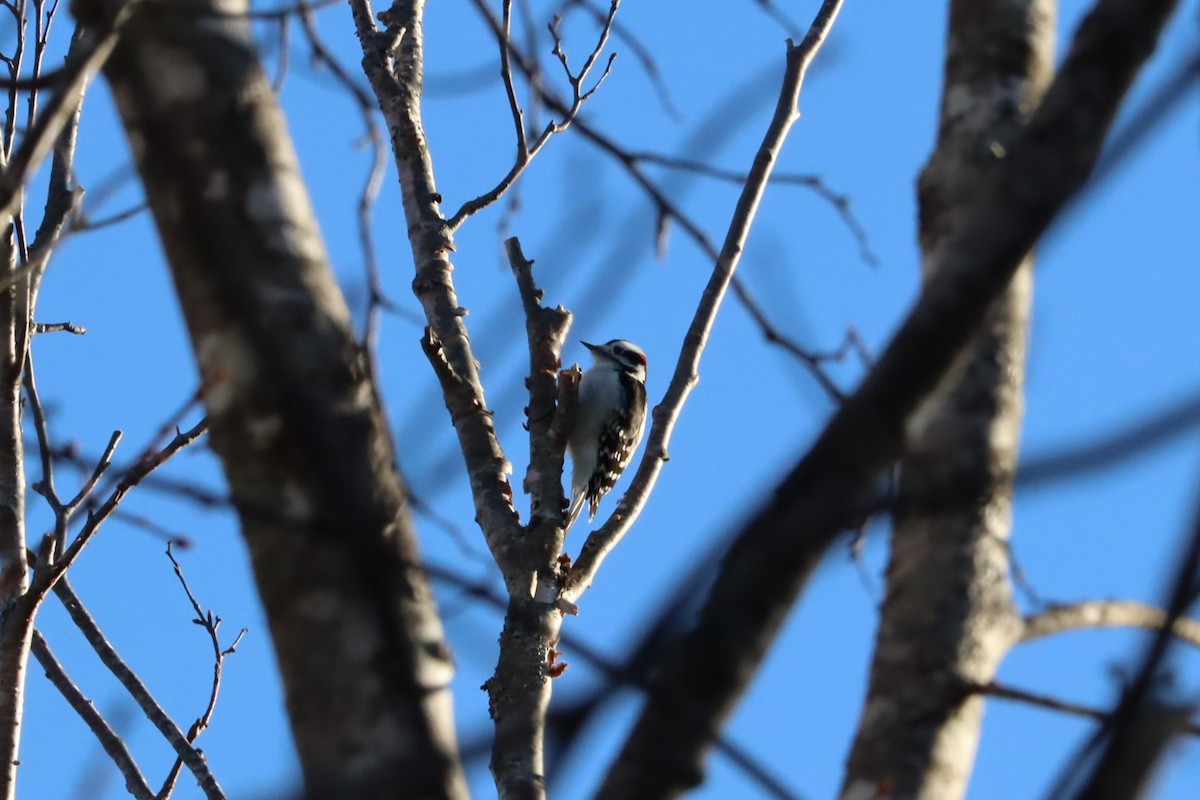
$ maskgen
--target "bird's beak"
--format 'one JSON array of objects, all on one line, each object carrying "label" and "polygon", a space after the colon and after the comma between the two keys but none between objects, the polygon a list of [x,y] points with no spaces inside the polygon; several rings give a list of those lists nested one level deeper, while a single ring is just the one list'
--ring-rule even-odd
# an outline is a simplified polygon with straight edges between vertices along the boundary
[{"label": "bird's beak", "polygon": [[582,344],[592,352],[595,353],[599,348],[599,346],[587,342],[580,339],[581,344]]}]

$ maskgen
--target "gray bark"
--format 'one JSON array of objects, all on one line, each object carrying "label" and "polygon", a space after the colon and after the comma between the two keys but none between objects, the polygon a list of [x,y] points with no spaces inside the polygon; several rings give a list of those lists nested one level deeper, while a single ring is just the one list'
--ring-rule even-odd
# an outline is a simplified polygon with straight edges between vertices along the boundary
[{"label": "gray bark", "polygon": [[[27,316],[29,287],[27,280],[16,280],[0,291],[0,797],[11,798],[15,795],[26,674],[33,627],[33,612],[27,599],[29,584],[25,529],[25,481],[21,394],[22,378],[29,323]],[[12,215],[0,217],[0,274],[11,277],[18,268]],[[0,157],[1,166],[9,166],[8,160]]]},{"label": "gray bark", "polygon": [[[957,798],[964,794],[976,753],[984,700],[963,690],[964,685],[986,684],[1022,630],[1011,596],[1008,549],[1012,494],[1023,402],[1026,341],[1032,284],[1032,258],[1026,256],[990,311],[955,375],[926,403],[912,423],[907,457],[902,461],[886,592],[866,703],[850,756],[843,797],[870,797],[886,786],[895,798]],[[938,144],[919,181],[920,237],[927,279],[933,275],[939,249],[962,228],[966,205],[979,182],[1003,160],[1002,156],[1043,95],[1052,73],[1055,0],[954,0],[951,9]]]},{"label": "gray bark", "polygon": [[[398,0],[376,17],[367,2],[356,0],[351,6],[363,54],[363,65],[391,134],[415,270],[413,289],[425,312],[428,327],[422,344],[439,378],[469,476],[479,526],[504,577],[510,600],[500,641],[500,656],[494,676],[485,684],[496,729],[491,765],[499,796],[507,800],[539,800],[545,796],[543,737],[546,708],[552,692],[551,652],[558,639],[563,617],[542,587],[556,587],[564,534],[559,512],[561,492],[537,488],[531,524],[522,526],[512,501],[509,464],[496,433],[453,280],[453,233],[442,213],[421,112],[424,49],[423,30],[424,0]],[[552,324],[531,339],[533,406],[547,407],[565,330],[565,319],[562,329],[551,335]],[[549,472],[546,480],[557,480],[561,473],[562,441],[553,456],[542,420],[530,427],[535,453],[547,463],[536,466]],[[529,291],[531,287],[522,287],[530,325],[538,325]]]},{"label": "gray bark", "polygon": [[1031,248],[1089,177],[1118,106],[1141,66],[1156,47],[1158,36],[1176,4],[1170,0],[1100,0],[1081,28],[1069,56],[1033,117],[1011,144],[1000,164],[976,185],[961,209],[961,222],[930,257],[930,279],[917,302],[861,386],[842,405],[811,448],[744,527],[723,563],[694,627],[675,644],[650,683],[648,701],[616,766],[624,770],[632,760],[643,774],[671,773],[656,786],[623,797],[671,797],[702,778],[702,755],[754,675],[788,611],[829,546],[876,505],[880,474],[903,455],[910,419],[950,372],[958,357],[980,329],[992,304],[1006,291]]},{"label": "gray bark", "polygon": [[[291,723],[310,797],[462,797],[467,793],[455,745],[450,695],[451,659],[424,574],[393,446],[363,352],[352,335],[349,312],[334,280],[281,112],[260,66],[245,18],[217,15],[212,3],[137,4],[124,24],[119,44],[105,67],[161,237],[200,369],[213,442],[230,485],[278,656]],[[79,2],[76,10],[84,20],[106,13],[104,4]]]}]

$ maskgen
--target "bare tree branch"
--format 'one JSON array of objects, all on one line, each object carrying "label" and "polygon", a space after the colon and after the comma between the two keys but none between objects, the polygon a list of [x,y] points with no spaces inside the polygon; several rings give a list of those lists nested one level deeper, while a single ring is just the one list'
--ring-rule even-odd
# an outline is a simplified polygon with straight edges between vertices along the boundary
[{"label": "bare tree branch", "polygon": [[[978,692],[995,698],[1028,704],[1037,707],[1103,722],[1110,718],[1112,712],[1108,710],[1062,700],[1048,695],[1032,692],[993,681],[987,684],[968,687],[969,690]],[[1200,737],[1200,724],[1190,722],[1183,729],[1189,736]]]},{"label": "bare tree branch", "polygon": [[[698,781],[703,752],[753,675],[788,610],[832,541],[868,509],[881,473],[902,454],[908,421],[947,373],[1030,248],[1085,183],[1120,102],[1175,6],[1170,0],[1102,0],[1084,24],[1067,59],[1033,118],[1006,150],[1006,159],[982,184],[963,212],[965,222],[937,253],[930,282],[863,384],[838,410],[806,455],[785,478],[762,509],[745,525],[725,561],[694,628],[675,646],[653,681],[649,700],[601,795],[621,798],[621,786],[637,785],[641,796],[666,796]],[[651,779],[661,791],[640,793]]]},{"label": "bare tree branch", "polygon": [[[204,628],[211,642],[213,651],[213,677],[206,708],[187,731],[186,742],[192,745],[208,726],[214,713],[220,690],[225,657],[235,652],[248,629],[242,628],[228,647],[222,647],[219,636],[219,626],[223,620],[212,611],[204,611],[192,591],[183,574],[182,568],[172,551],[172,544],[168,542],[166,554],[195,614],[192,622]],[[176,759],[157,795],[158,799],[170,796],[186,759],[181,756]]]},{"label": "bare tree branch", "polygon": [[[869,236],[864,226],[852,210],[850,197],[834,190],[818,175],[786,173],[773,173],[769,180],[773,184],[802,186],[810,189],[831,205],[841,218],[856,240],[862,260],[870,266],[879,266],[879,259],[872,249]],[[642,162],[661,166],[675,170],[688,172],[740,185],[745,183],[747,175],[738,171],[725,169],[701,161],[667,156],[659,153],[638,151],[625,153],[631,163]]]},{"label": "bare tree branch", "polygon": [[413,288],[424,309],[429,328],[426,351],[435,360],[443,357],[455,382],[469,395],[470,413],[452,414],[472,489],[477,519],[506,580],[528,587],[529,575],[516,575],[506,555],[520,537],[520,522],[512,501],[513,491],[507,476],[512,469],[499,442],[463,318],[467,312],[459,304],[452,277],[453,233],[442,214],[420,112],[423,71],[423,0],[399,2],[379,16],[385,27],[378,29],[369,1],[353,0],[351,8],[363,53],[363,65],[391,133],[416,271]]},{"label": "bare tree branch", "polygon": [[[426,578],[385,418],[346,304],[336,283],[281,111],[258,56],[246,17],[216,15],[202,25],[166,4],[143,3],[129,20],[105,71],[128,135],[137,142],[137,165],[170,266],[202,378],[212,430],[210,441],[230,484],[274,642],[307,792],[315,797],[391,797],[402,782],[413,795],[462,798],[467,788],[457,756],[450,689],[453,664]],[[101,16],[105,3],[78,1],[75,6]]]},{"label": "bare tree branch", "polygon": [[582,107],[606,79],[611,69],[616,53],[611,54],[602,73],[590,88],[585,88],[585,84],[600,54],[606,46],[621,0],[612,0],[607,17],[602,25],[597,42],[577,74],[570,68],[556,21],[550,24],[550,31],[555,43],[553,53],[559,61],[572,90],[572,102],[561,111],[561,119],[549,122],[532,145],[528,144],[525,132],[523,113],[518,104],[511,73],[511,0],[504,0],[501,28],[497,32],[501,55],[501,72],[517,132],[517,152],[514,165],[495,187],[482,195],[464,204],[446,224],[450,232],[457,230],[466,219],[500,199],[519,178],[532,159],[539,153],[552,136],[563,132],[576,120]]},{"label": "bare tree branch", "polygon": [[1140,797],[1157,761],[1162,757],[1171,741],[1189,722],[1196,709],[1196,701],[1184,702],[1172,698],[1173,690],[1167,656],[1175,642],[1177,624],[1200,598],[1200,507],[1198,503],[1192,525],[1180,547],[1174,575],[1164,605],[1164,620],[1142,655],[1137,670],[1122,692],[1114,710],[1071,760],[1051,791],[1051,797],[1071,797],[1077,800],[1130,800]]},{"label": "bare tree branch", "polygon": [[11,158],[0,172],[0,218],[10,215],[19,199],[21,189],[27,179],[51,151],[64,126],[76,111],[79,99],[92,75],[103,65],[116,43],[118,29],[126,19],[128,7],[137,4],[136,0],[121,8],[115,16],[87,20],[85,38],[79,50],[69,62],[55,82],[56,90],[37,119],[27,132]]},{"label": "bare tree branch", "polygon": [[1178,401],[1154,411],[1121,427],[1105,431],[1084,441],[1047,453],[1034,455],[1021,462],[1016,481],[1019,487],[1052,484],[1067,478],[1081,477],[1127,461],[1188,433],[1200,427],[1200,393],[1194,393]]},{"label": "bare tree branch", "polygon": [[155,796],[122,738],[107,722],[91,702],[71,679],[41,634],[35,630],[32,641],[32,653],[44,669],[46,676],[59,691],[92,732],[125,779],[125,787],[136,800],[155,800]]},{"label": "bare tree branch", "polygon": [[565,583],[563,595],[569,602],[576,602],[591,584],[602,562],[623,537],[646,503],[664,463],[668,460],[669,441],[685,401],[698,380],[699,361],[722,301],[732,280],[760,202],[788,131],[799,116],[798,99],[806,71],[823,43],[841,5],[840,1],[831,0],[823,4],[809,33],[799,45],[789,43],[786,68],[778,104],[739,199],[725,240],[685,338],[683,348],[663,401],[654,409],[645,452],[629,488],[610,518],[603,526],[589,535]]},{"label": "bare tree branch", "polygon": [[[1025,643],[1067,632],[1099,628],[1130,627],[1157,631],[1167,623],[1168,614],[1155,606],[1133,601],[1109,600],[1094,600],[1070,604],[1052,606],[1042,611],[1025,617],[1020,642]],[[1172,634],[1180,640],[1200,649],[1200,621],[1185,617],[1174,619]]]},{"label": "bare tree branch", "polygon": [[122,685],[150,721],[176,752],[177,756],[195,776],[199,786],[208,800],[222,800],[227,796],[213,775],[202,753],[191,746],[190,741],[153,696],[149,689],[109,642],[74,590],[67,578],[64,576],[54,584],[54,592],[74,622],[105,666]]},{"label": "bare tree branch", "polygon": [[[1023,410],[1028,324],[1032,299],[1032,257],[1026,257],[988,310],[954,370],[909,423],[905,454],[893,490],[893,526],[884,597],[866,699],[846,768],[842,796],[852,797],[891,785],[898,795],[948,800],[964,795],[982,728],[983,698],[956,690],[960,683],[986,684],[994,676],[1020,628],[1010,582],[1009,553],[1013,492]],[[1050,0],[1001,0],[984,4],[951,1],[937,143],[918,179],[919,237],[925,281],[937,280],[938,252],[960,230],[979,183],[1003,164],[995,155],[1012,141],[1042,98],[1052,76],[1056,4]]]}]

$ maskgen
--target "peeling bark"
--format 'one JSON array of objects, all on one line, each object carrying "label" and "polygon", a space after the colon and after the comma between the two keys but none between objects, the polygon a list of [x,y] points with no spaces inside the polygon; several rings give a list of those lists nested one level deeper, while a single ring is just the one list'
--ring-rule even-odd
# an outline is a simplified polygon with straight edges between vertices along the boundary
[{"label": "peeling bark", "polygon": [[[364,355],[352,334],[348,309],[335,283],[281,112],[257,58],[246,18],[216,15],[213,3],[139,4],[127,20],[118,46],[105,67],[167,255],[203,381],[213,446],[223,462],[271,628],[309,797],[396,797],[461,797],[467,794],[455,743],[449,687],[453,666],[423,570],[395,454]],[[80,1],[77,14],[104,14],[104,4]]]}]

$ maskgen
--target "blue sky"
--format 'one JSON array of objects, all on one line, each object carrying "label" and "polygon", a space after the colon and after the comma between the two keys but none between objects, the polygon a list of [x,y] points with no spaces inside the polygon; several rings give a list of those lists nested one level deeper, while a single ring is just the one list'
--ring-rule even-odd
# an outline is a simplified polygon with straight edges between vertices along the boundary
[{"label": "blue sky", "polygon": [[[779,170],[816,175],[850,199],[880,264],[866,264],[854,237],[829,204],[807,189],[779,185],[769,189],[742,263],[742,276],[779,327],[815,349],[835,348],[850,324],[878,352],[918,290],[914,181],[934,141],[945,23],[943,3],[849,3],[811,74]],[[1194,91],[1115,173],[1074,207],[1039,247],[1023,450],[1030,457],[1093,440],[1200,390],[1197,246],[1199,108]],[[567,630],[617,660],[709,542],[734,528],[820,429],[832,407],[801,366],[767,343],[733,300],[723,308],[656,492],[631,535],[609,560]],[[194,364],[150,221],[145,216],[68,241],[48,271],[38,319],[85,324],[87,336],[46,335],[35,342],[39,384],[56,435],[98,454],[114,427],[126,431],[125,458],[132,458],[196,387]],[[655,212],[619,166],[569,133],[554,140],[527,173],[509,230],[520,237],[548,299],[576,311],[575,339],[632,338],[650,354],[650,396],[660,399],[711,264],[678,229],[663,260],[655,257]],[[652,52],[675,111],[670,112],[626,43],[606,84],[586,108],[586,119],[628,148],[701,159],[736,171],[748,168],[775,100],[785,32],[753,3],[702,4],[626,2],[618,18]],[[886,558],[886,531],[874,529],[861,566],[836,548],[804,597],[727,731],[805,798],[835,794],[864,693]],[[1200,435],[1194,430],[1115,468],[1018,492],[1012,546],[1032,586],[1046,599],[1160,598],[1197,499]],[[195,592],[225,619],[226,637],[251,629],[227,663],[220,705],[200,744],[232,798],[275,798],[296,787],[297,773],[268,636],[233,518],[142,488],[125,507],[194,540],[181,559]],[[446,522],[418,518],[427,558],[498,586],[476,528],[448,419],[419,346],[408,247],[391,168],[373,222],[387,289],[404,311],[384,318],[378,361],[403,468],[416,494]],[[89,548],[71,578],[107,633],[184,728],[203,709],[211,673],[209,649],[155,537],[115,519]],[[510,166],[513,136],[490,37],[466,3],[434,3],[429,10],[427,126],[446,211],[490,187]],[[365,302],[354,206],[370,163],[357,111],[326,74],[312,67],[297,31],[282,97],[335,267],[356,313]],[[528,450],[521,427],[524,327],[500,243],[501,208],[469,221],[457,239],[456,278],[503,443],[520,475]],[[20,781],[22,797],[122,797],[120,780],[82,724],[33,666]],[[1039,797],[1090,724],[995,701],[988,708],[971,798]],[[1125,630],[1073,634],[1015,650],[999,678],[1021,688],[1105,706],[1143,638]],[[126,735],[154,784],[170,765],[171,754],[51,601],[38,623],[74,677]],[[456,701],[462,739],[476,741],[490,729],[481,684],[493,668],[500,616],[445,590],[440,596],[460,668]],[[139,189],[128,180],[107,196],[95,190],[130,162],[104,86],[96,86],[85,109],[78,170],[93,214],[102,216],[139,202]],[[591,725],[586,747],[561,768],[556,797],[586,797],[637,711],[637,696],[628,691]],[[718,243],[732,211],[737,187],[688,174],[650,171]],[[1197,46],[1197,2],[1185,5],[1117,124]],[[1189,798],[1200,781],[1200,749],[1192,742],[1174,750],[1156,797]],[[715,756],[701,798],[756,797],[759,793],[727,761]],[[352,68],[358,61],[348,13],[337,5],[318,15],[330,44]],[[211,453],[184,453],[168,474],[220,489],[219,470]],[[586,692],[599,676],[566,647],[571,668],[555,687],[559,699]],[[591,45],[593,30],[577,19],[565,26],[567,51],[577,63]],[[1179,653],[1177,678],[1187,697],[1197,697],[1200,658]],[[1065,2],[1062,52],[1085,3]],[[475,796],[493,795],[484,759],[471,774]],[[786,3],[787,13],[806,24],[818,3]],[[31,531],[47,526],[48,514],[31,494]],[[834,372],[850,388],[862,373],[849,363]],[[185,780],[176,797],[194,797]],[[585,358],[575,342],[566,357]]]}]

